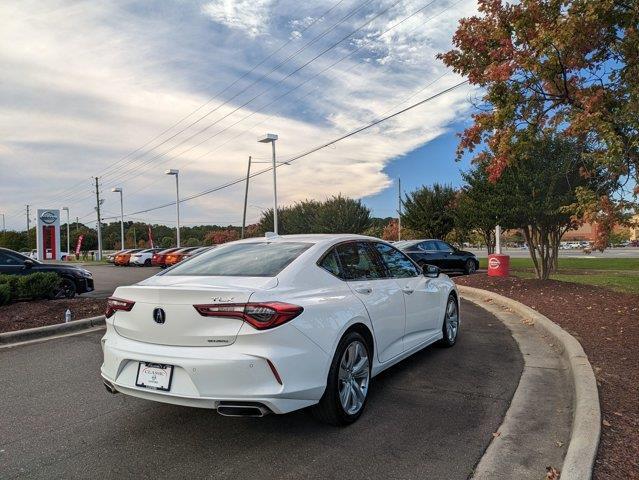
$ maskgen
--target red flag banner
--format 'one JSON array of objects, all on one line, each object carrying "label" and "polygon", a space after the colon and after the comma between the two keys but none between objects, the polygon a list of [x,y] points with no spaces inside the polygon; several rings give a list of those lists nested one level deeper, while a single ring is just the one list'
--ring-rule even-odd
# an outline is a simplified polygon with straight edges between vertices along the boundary
[{"label": "red flag banner", "polygon": [[75,251],[76,256],[79,255],[84,237],[84,235],[82,234],[80,235],[79,235],[76,246]]}]

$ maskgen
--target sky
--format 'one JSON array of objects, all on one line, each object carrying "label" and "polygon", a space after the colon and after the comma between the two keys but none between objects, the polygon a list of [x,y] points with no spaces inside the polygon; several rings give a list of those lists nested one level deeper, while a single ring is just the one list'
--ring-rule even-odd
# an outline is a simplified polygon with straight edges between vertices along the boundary
[{"label": "sky", "polygon": [[[253,173],[268,166],[270,146],[256,141],[265,133],[277,133],[276,152],[282,162],[463,81],[436,58],[436,54],[448,50],[459,19],[476,13],[475,0],[191,0],[101,2],[60,0],[0,2],[0,152],[0,212],[5,214],[7,229],[26,228],[25,204],[34,209],[66,207],[84,223],[95,222],[95,178],[99,177],[103,216],[109,219],[120,214],[119,196],[110,189],[123,188],[125,219],[175,225],[175,206],[140,212],[175,201],[175,180],[163,173],[168,168],[180,170],[180,194],[183,199],[245,177],[249,154],[253,159]],[[460,169],[468,168],[468,159],[455,162],[456,135],[467,125],[478,91],[464,85],[425,104],[359,134],[281,166],[277,171],[279,205],[286,205],[306,198],[321,199],[338,194],[362,199],[376,217],[394,216],[397,208],[397,177],[406,191],[437,182],[460,184]],[[241,183],[180,203],[182,224],[240,224],[245,184]],[[247,220],[255,223],[263,210],[272,206],[272,177],[270,172],[251,178]]]}]

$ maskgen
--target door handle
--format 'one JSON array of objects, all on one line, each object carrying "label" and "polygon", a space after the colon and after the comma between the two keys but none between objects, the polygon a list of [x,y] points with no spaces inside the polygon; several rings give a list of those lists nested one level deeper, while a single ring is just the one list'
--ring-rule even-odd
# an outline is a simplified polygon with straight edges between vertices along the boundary
[{"label": "door handle", "polygon": [[359,287],[355,288],[355,291],[361,294],[368,294],[372,293],[372,289],[369,287]]},{"label": "door handle", "polygon": [[405,294],[409,294],[409,295],[413,293],[414,291],[415,290],[408,287],[404,287],[402,290]]}]

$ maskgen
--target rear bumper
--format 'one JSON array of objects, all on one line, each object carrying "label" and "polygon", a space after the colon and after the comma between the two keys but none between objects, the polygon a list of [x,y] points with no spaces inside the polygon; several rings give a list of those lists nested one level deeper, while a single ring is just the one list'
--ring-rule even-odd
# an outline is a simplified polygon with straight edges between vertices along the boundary
[{"label": "rear bumper", "polygon": [[[291,325],[284,325],[271,331],[259,332],[244,324],[234,344],[221,347],[193,347],[150,344],[125,338],[119,335],[111,325],[107,324],[107,332],[102,340],[104,362],[101,368],[101,376],[113,385],[119,392],[144,399],[186,406],[215,409],[222,402],[257,402],[263,404],[275,413],[285,413],[312,405],[318,402],[324,392],[329,360],[323,351]],[[138,365],[140,361],[174,365],[171,388],[169,392],[156,391],[136,386]],[[266,359],[273,364],[281,378],[282,384],[278,382]]]}]

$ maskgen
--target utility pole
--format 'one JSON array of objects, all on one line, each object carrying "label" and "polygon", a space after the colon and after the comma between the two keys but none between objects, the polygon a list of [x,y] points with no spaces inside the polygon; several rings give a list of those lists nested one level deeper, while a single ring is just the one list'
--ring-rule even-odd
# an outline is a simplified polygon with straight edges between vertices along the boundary
[{"label": "utility pole", "polygon": [[30,211],[29,213],[30,206],[28,205],[26,205],[26,212],[27,232],[27,242],[29,249],[31,245],[30,242]]},{"label": "utility pole", "polygon": [[134,243],[133,247],[136,248],[137,248],[137,243],[136,230],[134,226],[133,228]]},{"label": "utility pole", "polygon": [[252,157],[250,155],[248,161],[248,166],[246,179],[245,192],[243,211],[243,216],[241,232],[241,237],[243,240],[245,233],[246,214],[247,208],[247,204],[249,184]]},{"label": "utility pole", "polygon": [[96,199],[97,225],[98,247],[98,254],[96,260],[102,260],[102,248],[101,225],[100,203],[99,192],[99,179],[96,175],[95,179]]},{"label": "utility pole", "polygon": [[402,204],[402,196],[401,183],[401,179],[402,178],[398,177],[398,211],[397,209],[398,215],[398,241],[401,241],[401,224]]},{"label": "utility pole", "polygon": [[80,217],[76,216],[76,235],[79,231],[79,218]]},{"label": "utility pole", "polygon": [[7,234],[6,233],[6,228],[5,219],[5,215],[6,214],[2,213],[2,219],[3,229],[3,233]]}]

